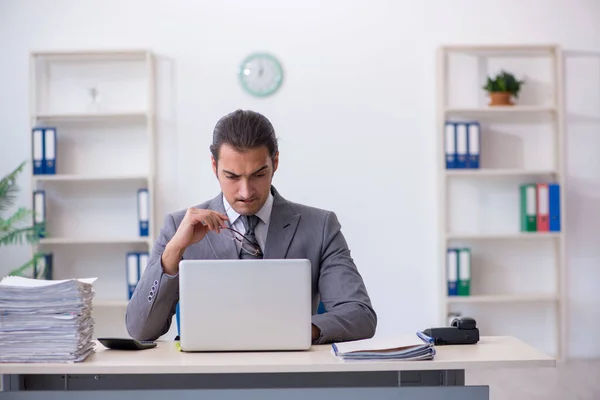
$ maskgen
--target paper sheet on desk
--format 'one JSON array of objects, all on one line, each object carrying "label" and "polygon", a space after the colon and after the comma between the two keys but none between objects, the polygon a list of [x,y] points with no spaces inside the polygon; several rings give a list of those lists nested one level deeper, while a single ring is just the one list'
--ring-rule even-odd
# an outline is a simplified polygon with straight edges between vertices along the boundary
[{"label": "paper sheet on desk", "polygon": [[345,360],[430,360],[434,358],[436,351],[431,339],[421,334],[419,335],[402,335],[397,337],[379,338],[374,338],[355,341],[336,343],[332,343],[332,349],[335,355]]},{"label": "paper sheet on desk", "polygon": [[60,284],[67,282],[77,281],[86,284],[93,284],[97,278],[68,279],[64,280],[47,280],[37,279],[15,276],[7,276],[0,281],[0,285],[8,286],[23,287],[21,288],[30,287],[38,287],[55,285]]},{"label": "paper sheet on desk", "polygon": [[94,293],[92,285],[97,278],[60,280],[43,280],[11,276],[0,280],[0,362],[74,362],[83,361],[94,349],[93,333],[94,329],[94,321],[91,315]]}]

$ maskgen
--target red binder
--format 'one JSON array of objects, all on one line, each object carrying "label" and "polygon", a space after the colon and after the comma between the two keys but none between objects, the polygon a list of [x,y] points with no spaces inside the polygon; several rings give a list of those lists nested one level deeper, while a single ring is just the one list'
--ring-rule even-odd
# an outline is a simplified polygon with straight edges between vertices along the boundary
[{"label": "red binder", "polygon": [[549,199],[548,184],[544,183],[538,183],[537,186],[537,231],[545,232],[549,231]]}]

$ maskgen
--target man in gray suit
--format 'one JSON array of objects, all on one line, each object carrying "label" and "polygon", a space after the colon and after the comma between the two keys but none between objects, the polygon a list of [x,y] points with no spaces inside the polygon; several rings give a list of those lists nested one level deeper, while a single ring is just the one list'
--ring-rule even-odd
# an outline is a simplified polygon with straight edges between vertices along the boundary
[{"label": "man in gray suit", "polygon": [[291,202],[283,198],[271,184],[273,176],[278,166],[279,154],[274,129],[268,119],[256,112],[238,110],[222,118],[215,126],[211,148],[213,170],[223,191],[213,199],[196,206],[167,215],[144,272],[127,307],[126,324],[129,334],[137,340],[154,340],[168,332],[179,298],[178,262],[183,259],[229,259],[244,258],[292,259],[305,258],[310,260],[312,267],[312,287],[313,307],[315,312],[320,299],[327,312],[312,316],[312,341],[316,344],[371,338],[376,330],[377,317],[362,279],[352,259],[335,213]]}]

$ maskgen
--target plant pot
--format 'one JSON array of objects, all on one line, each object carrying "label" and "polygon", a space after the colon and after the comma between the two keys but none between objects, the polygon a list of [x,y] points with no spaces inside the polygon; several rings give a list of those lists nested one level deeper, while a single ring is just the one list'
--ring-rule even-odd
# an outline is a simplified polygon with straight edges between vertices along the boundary
[{"label": "plant pot", "polygon": [[492,106],[499,106],[514,105],[514,104],[511,99],[511,93],[509,92],[491,92],[489,93],[490,97],[490,101],[489,105]]}]

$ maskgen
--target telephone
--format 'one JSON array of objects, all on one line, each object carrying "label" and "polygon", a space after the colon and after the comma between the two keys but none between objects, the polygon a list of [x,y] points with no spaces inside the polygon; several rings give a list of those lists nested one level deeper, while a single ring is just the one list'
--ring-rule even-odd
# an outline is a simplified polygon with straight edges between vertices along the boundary
[{"label": "telephone", "polygon": [[453,319],[449,327],[426,328],[422,333],[433,339],[435,345],[449,345],[472,344],[476,344],[479,340],[479,330],[476,326],[476,321],[470,317],[458,317]]}]

